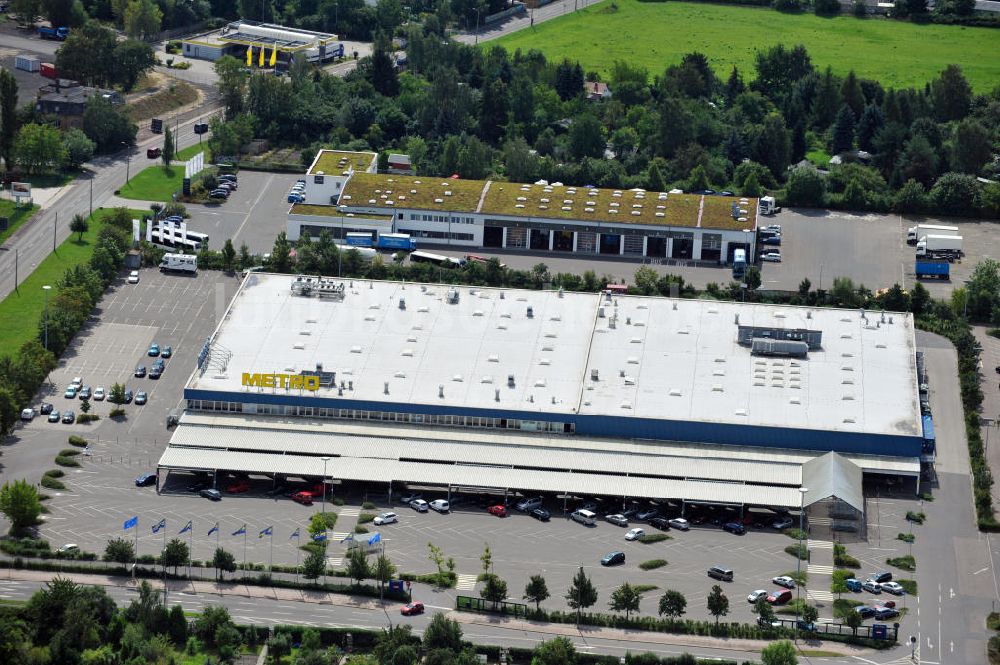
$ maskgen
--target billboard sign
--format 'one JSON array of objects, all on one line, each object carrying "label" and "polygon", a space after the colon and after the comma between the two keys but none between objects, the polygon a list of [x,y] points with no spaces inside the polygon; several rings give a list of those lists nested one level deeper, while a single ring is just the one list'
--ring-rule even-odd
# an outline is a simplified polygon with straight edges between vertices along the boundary
[{"label": "billboard sign", "polygon": [[11,192],[13,197],[17,199],[24,198],[31,198],[31,183],[21,182],[11,182]]}]

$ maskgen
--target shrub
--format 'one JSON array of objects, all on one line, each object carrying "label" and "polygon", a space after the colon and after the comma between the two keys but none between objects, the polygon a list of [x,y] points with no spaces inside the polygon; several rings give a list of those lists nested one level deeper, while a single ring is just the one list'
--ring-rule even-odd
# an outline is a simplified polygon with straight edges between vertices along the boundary
[{"label": "shrub", "polygon": [[81,466],[79,462],[72,457],[61,456],[57,456],[54,461],[57,465],[67,467],[77,467]]},{"label": "shrub", "polygon": [[60,478],[64,476],[65,472],[61,470],[57,469],[47,471],[42,475],[47,477],[56,478]]},{"label": "shrub", "polygon": [[833,601],[833,613],[834,617],[841,617],[848,612],[853,611],[853,608],[865,604],[861,601],[849,598],[841,598]]},{"label": "shrub", "polygon": [[377,509],[377,507],[374,503],[369,501],[366,501],[362,504],[361,508],[365,510],[373,510]]},{"label": "shrub", "polygon": [[902,586],[907,595],[915,596],[918,595],[918,586],[916,581],[908,579],[897,579],[896,582]]},{"label": "shrub", "polygon": [[667,565],[668,564],[667,560],[663,559],[653,559],[642,562],[638,566],[643,570],[651,570],[659,568]]},{"label": "shrub", "polygon": [[74,449],[64,449],[59,451],[58,455],[60,456],[73,457],[79,455],[81,451]]},{"label": "shrub", "polygon": [[652,584],[636,584],[632,586],[636,593],[646,593],[658,589],[658,585]]},{"label": "shrub", "polygon": [[126,413],[124,408],[119,407],[112,409],[109,413],[109,418],[117,418],[124,417]]},{"label": "shrub", "polygon": [[1000,631],[1000,613],[996,612],[991,612],[987,617],[986,621],[986,625],[989,630]]},{"label": "shrub", "polygon": [[918,524],[923,524],[926,519],[926,515],[922,511],[918,512],[912,511],[908,511],[906,514],[906,520]]},{"label": "shrub", "polygon": [[357,524],[366,524],[372,522],[377,515],[373,513],[360,513],[358,517]]},{"label": "shrub", "polygon": [[907,543],[911,543],[912,544],[915,540],[915,536],[911,533],[900,533],[897,535],[897,539]]},{"label": "shrub", "polygon": [[791,571],[783,574],[795,580],[795,581],[798,586],[804,587],[807,585],[808,577],[806,570],[800,570],[798,571]]},{"label": "shrub", "polygon": [[82,437],[75,435],[70,435],[68,441],[70,445],[78,447],[86,447],[88,444],[87,440]]},{"label": "shrub", "polygon": [[354,533],[358,534],[362,534],[369,533],[369,529],[363,526],[359,525],[357,525],[354,529]]},{"label": "shrub", "polygon": [[57,490],[61,491],[67,489],[66,485],[60,481],[52,477],[48,476],[43,476],[40,483],[42,487],[53,490]]},{"label": "shrub", "polygon": [[87,423],[99,420],[100,416],[96,414],[87,413],[81,414],[76,419],[78,423]]},{"label": "shrub", "polygon": [[336,506],[341,506],[345,505],[344,499],[343,499],[339,497],[335,497],[331,499],[331,503]]},{"label": "shrub", "polygon": [[837,567],[857,569],[861,567],[860,562],[855,558],[847,553],[846,547],[839,543],[834,543],[834,562]]},{"label": "shrub", "polygon": [[794,556],[801,560],[809,561],[809,549],[804,545],[797,544],[784,547],[784,551],[788,554]]},{"label": "shrub", "polygon": [[638,540],[642,543],[649,544],[660,542],[671,539],[671,536],[663,533],[654,533],[650,534],[645,534],[641,536]]},{"label": "shrub", "polygon": [[915,571],[916,566],[914,557],[911,555],[904,555],[906,556],[895,557],[886,559],[886,563],[890,565],[910,572]]}]

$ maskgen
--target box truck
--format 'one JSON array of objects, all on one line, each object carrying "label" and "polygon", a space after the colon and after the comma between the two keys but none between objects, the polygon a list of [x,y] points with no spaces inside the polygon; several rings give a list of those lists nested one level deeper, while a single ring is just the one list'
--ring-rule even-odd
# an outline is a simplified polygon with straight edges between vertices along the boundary
[{"label": "box truck", "polygon": [[930,234],[939,235],[958,235],[958,228],[953,226],[935,225],[916,225],[907,229],[907,243],[914,246],[918,241],[920,237]]},{"label": "box truck", "polygon": [[963,237],[955,235],[923,235],[916,245],[916,256],[923,258],[945,258],[954,259],[962,256],[962,247]]}]

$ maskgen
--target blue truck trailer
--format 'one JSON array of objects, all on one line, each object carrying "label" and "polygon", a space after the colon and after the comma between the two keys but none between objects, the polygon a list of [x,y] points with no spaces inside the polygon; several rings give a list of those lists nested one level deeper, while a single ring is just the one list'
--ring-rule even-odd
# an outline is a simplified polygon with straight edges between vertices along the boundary
[{"label": "blue truck trailer", "polygon": [[950,263],[946,260],[922,260],[918,258],[915,262],[915,274],[918,279],[925,278],[933,278],[946,280],[950,279]]},{"label": "blue truck trailer", "polygon": [[61,41],[65,41],[71,30],[67,27],[51,27],[43,26],[38,28],[38,33],[41,38]]}]

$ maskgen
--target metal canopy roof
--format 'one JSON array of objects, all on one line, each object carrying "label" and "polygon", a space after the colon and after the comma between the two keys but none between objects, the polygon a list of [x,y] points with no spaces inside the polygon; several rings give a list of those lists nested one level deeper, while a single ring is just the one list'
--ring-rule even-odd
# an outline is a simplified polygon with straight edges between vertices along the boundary
[{"label": "metal canopy roof", "polygon": [[804,464],[802,468],[803,486],[807,488],[804,505],[808,506],[833,496],[850,505],[860,512],[864,513],[864,500],[862,488],[862,469],[837,453],[830,452]]}]

